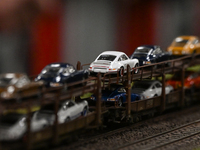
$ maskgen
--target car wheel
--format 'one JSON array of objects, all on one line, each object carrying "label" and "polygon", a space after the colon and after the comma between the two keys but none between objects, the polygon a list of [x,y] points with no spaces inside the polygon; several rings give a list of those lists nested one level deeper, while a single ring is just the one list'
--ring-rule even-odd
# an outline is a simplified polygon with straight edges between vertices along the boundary
[{"label": "car wheel", "polygon": [[[135,74],[139,73],[139,69],[134,69],[134,74]],[[134,68],[139,67],[139,64],[137,63]]]},{"label": "car wheel", "polygon": [[124,67],[121,67],[119,71],[119,75],[121,78],[124,74]]},{"label": "car wheel", "polygon": [[123,98],[121,96],[118,101],[118,106],[121,107],[122,107],[123,103]]},{"label": "car wheel", "polygon": [[69,122],[71,120],[70,117],[67,117],[65,120],[65,122]]},{"label": "car wheel", "polygon": [[140,100],[139,96],[136,96],[135,100],[137,101]]},{"label": "car wheel", "polygon": [[88,112],[87,107],[84,107],[83,111],[82,112],[82,116],[86,116]]}]

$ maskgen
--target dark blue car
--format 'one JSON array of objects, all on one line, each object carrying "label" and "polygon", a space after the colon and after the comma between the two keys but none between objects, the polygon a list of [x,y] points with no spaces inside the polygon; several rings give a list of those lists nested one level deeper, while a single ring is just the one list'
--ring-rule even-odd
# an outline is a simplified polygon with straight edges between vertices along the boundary
[{"label": "dark blue car", "polygon": [[133,53],[130,58],[132,59],[137,58],[139,61],[140,66],[144,65],[153,64],[151,63],[156,63],[164,61],[170,60],[171,54],[167,52],[162,50],[160,47],[161,46],[153,45],[145,45],[137,47]]},{"label": "dark blue car", "polygon": [[35,81],[44,81],[44,82],[47,87],[51,86],[52,87],[56,87],[68,84],[69,83],[70,83],[87,79],[89,75],[89,71],[87,70],[76,70],[71,64],[67,63],[52,63],[48,65],[47,65],[36,78]]},{"label": "dark blue car", "polygon": [[[118,106],[122,106],[125,101],[126,103],[126,92],[125,88],[121,85],[112,84],[111,83],[110,88],[106,88],[105,90],[102,90],[102,101],[108,102],[109,103],[113,103],[117,102]],[[138,100],[140,100],[140,95],[138,94],[131,93],[131,102]],[[92,95],[91,98],[92,100],[96,100],[96,97]]]}]

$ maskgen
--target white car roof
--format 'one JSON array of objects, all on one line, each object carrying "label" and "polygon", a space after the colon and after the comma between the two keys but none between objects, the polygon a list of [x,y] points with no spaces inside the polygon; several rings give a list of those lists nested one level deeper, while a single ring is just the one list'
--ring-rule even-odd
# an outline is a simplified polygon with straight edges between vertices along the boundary
[{"label": "white car roof", "polygon": [[103,52],[99,55],[106,54],[114,55],[118,56],[126,53],[118,51],[117,51],[105,51]]}]

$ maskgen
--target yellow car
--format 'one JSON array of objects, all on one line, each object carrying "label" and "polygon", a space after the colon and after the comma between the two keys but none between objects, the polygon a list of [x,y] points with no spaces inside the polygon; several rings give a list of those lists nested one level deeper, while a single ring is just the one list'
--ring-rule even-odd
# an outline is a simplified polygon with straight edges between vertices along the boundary
[{"label": "yellow car", "polygon": [[195,53],[200,53],[200,42],[198,37],[196,36],[180,36],[176,38],[175,38],[171,45],[167,48],[167,51],[173,55],[185,55]]}]

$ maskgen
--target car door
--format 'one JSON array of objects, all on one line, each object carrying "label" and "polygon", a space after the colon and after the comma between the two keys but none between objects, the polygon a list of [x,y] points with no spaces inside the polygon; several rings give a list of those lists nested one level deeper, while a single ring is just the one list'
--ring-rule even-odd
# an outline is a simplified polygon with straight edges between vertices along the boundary
[{"label": "car door", "polygon": [[156,50],[152,50],[151,54],[150,55],[151,63],[155,63],[158,62],[157,51]]},{"label": "car door", "polygon": [[[199,39],[194,39],[191,44],[192,47],[193,45],[193,50],[197,51],[196,52],[196,53],[200,53],[200,43]],[[193,53],[192,50],[191,53]]]},{"label": "car door", "polygon": [[155,85],[151,85],[144,93],[144,94],[146,98],[150,98],[156,96],[158,96],[157,93]]},{"label": "car door", "polygon": [[160,62],[164,60],[163,59],[162,56],[163,58],[162,51],[160,48],[156,48],[155,52],[156,58],[156,62]]},{"label": "car door", "polygon": [[63,78],[67,78],[65,80],[66,83],[71,83],[76,81],[75,68],[74,70],[73,66],[69,66],[63,70],[63,74],[65,77]]},{"label": "car door", "polygon": [[77,104],[74,104],[76,103],[72,101],[68,101],[66,104],[67,110],[69,115],[70,113],[70,116],[69,116],[71,120],[72,120],[80,116],[80,112],[79,108]]},{"label": "car door", "polygon": [[71,82],[75,82],[81,80],[82,78],[83,77],[79,75],[81,74],[77,72],[73,66],[69,66],[68,69],[68,71],[70,75],[71,79],[70,78]]},{"label": "car door", "polygon": [[128,55],[127,57],[124,53],[121,57],[124,65],[125,71],[127,69],[127,65],[130,65],[131,68],[133,65],[131,65],[131,63],[128,57]]},{"label": "car door", "polygon": [[156,82],[155,85],[156,92],[159,97],[162,93],[162,84],[158,82]]},{"label": "car door", "polygon": [[124,87],[121,87],[117,89],[117,91],[116,95],[118,95],[118,99],[120,97],[123,97],[123,102],[127,101],[126,100],[126,91]]}]

